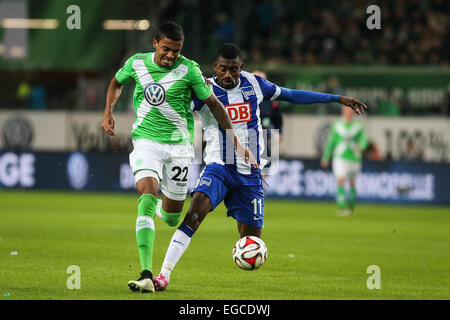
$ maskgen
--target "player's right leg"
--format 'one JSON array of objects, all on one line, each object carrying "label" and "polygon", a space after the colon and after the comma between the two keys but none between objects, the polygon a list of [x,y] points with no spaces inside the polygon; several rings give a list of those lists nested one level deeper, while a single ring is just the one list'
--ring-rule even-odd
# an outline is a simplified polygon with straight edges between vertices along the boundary
[{"label": "player's right leg", "polygon": [[138,202],[138,216],[136,220],[136,238],[141,268],[142,272],[138,280],[132,280],[128,282],[129,288],[134,291],[154,292],[152,268],[153,247],[155,236],[155,229],[154,218],[156,210],[158,189],[163,163],[162,159],[158,159],[160,151],[153,147],[151,141],[140,141],[135,143],[135,147],[133,151],[130,155],[130,165],[135,176],[136,185],[139,197]]},{"label": "player's right leg", "polygon": [[[138,203],[138,216],[136,222],[136,237],[142,273],[138,280],[130,280],[128,283],[129,288],[133,291],[151,292],[155,291],[152,279],[153,279],[152,268],[153,247],[155,236],[155,231],[154,218],[157,201],[156,197],[158,190],[158,181],[153,177],[146,176],[138,180],[136,184],[139,196]],[[140,174],[153,174],[150,172],[146,173],[142,172]]]}]

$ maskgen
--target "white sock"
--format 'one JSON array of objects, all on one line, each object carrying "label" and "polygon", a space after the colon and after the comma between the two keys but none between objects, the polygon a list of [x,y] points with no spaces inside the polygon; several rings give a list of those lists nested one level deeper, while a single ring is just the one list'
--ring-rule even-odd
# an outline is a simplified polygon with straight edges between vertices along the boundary
[{"label": "white sock", "polygon": [[181,257],[188,247],[192,236],[194,232],[190,228],[183,224],[175,231],[175,232],[171,240],[165,256],[165,258],[161,270],[161,274],[165,277],[168,282],[170,281],[170,275],[176,265]]}]

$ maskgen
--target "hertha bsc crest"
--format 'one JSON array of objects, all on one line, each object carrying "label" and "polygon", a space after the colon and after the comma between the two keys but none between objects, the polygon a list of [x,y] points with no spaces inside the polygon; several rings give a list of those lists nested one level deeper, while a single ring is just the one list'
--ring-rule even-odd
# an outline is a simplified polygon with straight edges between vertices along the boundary
[{"label": "hertha bsc crest", "polygon": [[146,99],[151,105],[156,106],[160,105],[161,104],[165,101],[166,94],[164,88],[160,85],[156,83],[152,83],[148,85],[147,85],[144,90],[144,94]]}]

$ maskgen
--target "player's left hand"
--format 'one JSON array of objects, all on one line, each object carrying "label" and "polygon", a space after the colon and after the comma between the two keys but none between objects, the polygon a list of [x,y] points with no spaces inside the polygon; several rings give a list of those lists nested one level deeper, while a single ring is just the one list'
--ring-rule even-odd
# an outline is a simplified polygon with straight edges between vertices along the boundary
[{"label": "player's left hand", "polygon": [[368,108],[365,104],[357,99],[351,97],[341,96],[340,99],[340,103],[344,105],[353,109],[355,113],[359,115],[365,112]]}]

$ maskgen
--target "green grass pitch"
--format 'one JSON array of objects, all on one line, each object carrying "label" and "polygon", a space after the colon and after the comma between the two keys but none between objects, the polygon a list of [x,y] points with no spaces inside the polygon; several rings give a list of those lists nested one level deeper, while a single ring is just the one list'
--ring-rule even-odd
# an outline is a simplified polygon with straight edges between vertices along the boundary
[{"label": "green grass pitch", "polygon": [[[8,300],[49,299],[115,299],[214,300],[229,299],[233,300],[266,299],[282,300],[325,299],[450,299],[450,208],[358,204],[354,217],[336,217],[334,203],[279,201],[267,199],[265,203],[265,225],[262,236],[268,248],[268,259],[261,269],[254,271],[242,271],[232,262],[231,252],[238,235],[235,220],[226,217],[225,207],[221,205],[207,217],[193,239],[189,248],[173,272],[168,290],[163,293],[146,294],[130,292],[127,281],[137,278],[140,271],[135,235],[135,225],[137,196],[133,194],[17,191],[4,191],[0,192],[0,299]],[[169,241],[175,229],[167,226],[156,217],[156,238],[154,252],[154,271],[158,274]],[[71,274],[66,271],[71,264],[80,267],[80,289],[67,289],[67,281]],[[366,271],[371,264],[379,267],[381,289],[367,289],[367,280],[373,274]],[[190,204],[186,201],[184,213]]]}]

